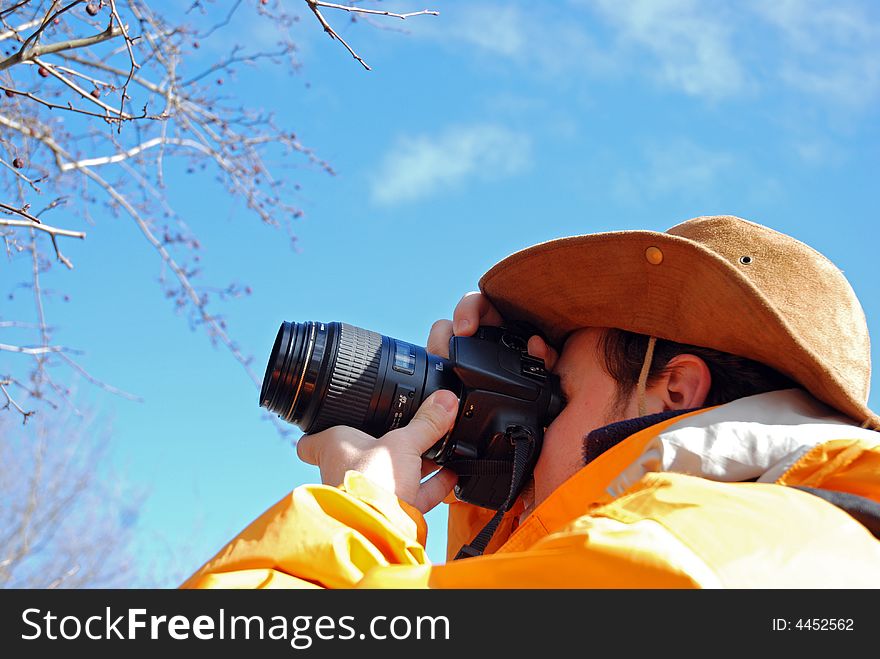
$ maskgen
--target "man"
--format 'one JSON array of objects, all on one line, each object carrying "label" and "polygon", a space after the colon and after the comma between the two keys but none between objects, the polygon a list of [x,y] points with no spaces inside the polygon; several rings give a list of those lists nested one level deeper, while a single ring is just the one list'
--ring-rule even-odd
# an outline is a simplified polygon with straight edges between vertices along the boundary
[{"label": "man", "polygon": [[[880,432],[880,418],[867,407],[870,366],[869,338],[862,308],[842,273],[823,256],[793,238],[736,217],[714,216],[691,219],[663,233],[643,231],[591,234],[546,242],[518,252],[493,267],[480,281],[480,292],[463,297],[450,321],[437,321],[431,331],[427,349],[442,354],[451,334],[471,335],[479,325],[526,320],[544,334],[530,339],[528,348],[559,376],[566,405],[548,427],[531,482],[476,557],[452,559],[493,517],[493,511],[453,500],[454,474],[441,469],[432,478],[420,455],[450,430],[459,405],[451,391],[432,393],[408,425],[377,439],[351,428],[337,427],[300,439],[297,450],[302,460],[320,467],[323,484],[299,487],[254,522],[183,584],[187,587],[433,587],[438,588],[747,587],[880,587]],[[422,515],[445,498],[449,503],[449,561],[431,566],[423,551],[427,529]]]}]

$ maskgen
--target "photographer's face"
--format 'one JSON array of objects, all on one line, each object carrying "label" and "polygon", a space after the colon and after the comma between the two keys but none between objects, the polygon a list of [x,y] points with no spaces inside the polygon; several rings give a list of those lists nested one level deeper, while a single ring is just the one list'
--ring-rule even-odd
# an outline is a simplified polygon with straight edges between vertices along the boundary
[{"label": "photographer's face", "polygon": [[617,384],[604,369],[598,345],[605,331],[599,328],[586,328],[577,331],[570,336],[552,370],[560,377],[562,392],[567,402],[561,412],[548,427],[545,433],[542,450],[534,470],[533,487],[527,487],[522,496],[526,507],[521,517],[522,520],[566,480],[584,466],[583,451],[583,438],[593,430],[613,422],[637,416],[637,402],[631,399],[624,405],[617,405]]}]

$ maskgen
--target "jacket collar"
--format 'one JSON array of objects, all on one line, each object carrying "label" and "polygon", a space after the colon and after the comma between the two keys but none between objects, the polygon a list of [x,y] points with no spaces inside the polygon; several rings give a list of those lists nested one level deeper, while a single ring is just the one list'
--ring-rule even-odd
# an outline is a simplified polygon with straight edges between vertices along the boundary
[{"label": "jacket collar", "polygon": [[627,465],[609,486],[608,495],[617,496],[648,472],[671,472],[688,474],[723,482],[755,481],[773,483],[780,477],[801,457],[816,445],[841,437],[843,429],[847,438],[863,437],[875,443],[880,436],[877,432],[855,426],[852,420],[822,403],[801,389],[787,389],[748,397],[706,410],[701,414],[687,418],[657,433],[653,440],[646,444],[638,459]]},{"label": "jacket collar", "polygon": [[726,482],[747,481],[774,482],[805,453],[818,444],[845,436],[849,438],[864,437],[875,443],[880,441],[880,433],[855,426],[851,420],[798,389],[788,389],[744,398],[716,407],[630,420],[599,429],[587,437],[584,450],[593,458],[531,513],[498,551],[514,551],[529,545],[624,492],[647,473],[662,471],[683,473]]},{"label": "jacket collar", "polygon": [[694,411],[694,409],[686,410],[672,410],[616,422],[594,430],[585,437],[583,449],[583,459],[585,465],[591,463],[595,458],[625,439],[662,421]]}]

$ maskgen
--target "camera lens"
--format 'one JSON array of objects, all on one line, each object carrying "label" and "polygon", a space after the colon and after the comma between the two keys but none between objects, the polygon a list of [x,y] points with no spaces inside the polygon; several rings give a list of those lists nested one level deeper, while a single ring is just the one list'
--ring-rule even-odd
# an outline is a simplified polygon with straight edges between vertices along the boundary
[{"label": "camera lens", "polygon": [[283,322],[278,331],[261,388],[260,405],[309,434],[337,425],[347,425],[376,436],[408,423],[423,400],[435,390],[445,388],[458,393],[460,385],[447,360],[428,354],[424,348],[351,325],[337,322],[327,323],[309,321],[304,323]]}]

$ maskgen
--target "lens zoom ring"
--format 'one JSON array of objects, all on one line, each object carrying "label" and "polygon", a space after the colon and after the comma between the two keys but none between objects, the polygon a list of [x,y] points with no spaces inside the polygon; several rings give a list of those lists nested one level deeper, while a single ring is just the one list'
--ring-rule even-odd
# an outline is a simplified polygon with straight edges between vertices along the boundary
[{"label": "lens zoom ring", "polygon": [[331,375],[330,383],[319,414],[310,432],[315,432],[337,425],[361,426],[364,421],[370,406],[378,376],[382,339],[381,334],[350,325],[341,323],[337,356]]}]

